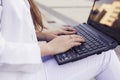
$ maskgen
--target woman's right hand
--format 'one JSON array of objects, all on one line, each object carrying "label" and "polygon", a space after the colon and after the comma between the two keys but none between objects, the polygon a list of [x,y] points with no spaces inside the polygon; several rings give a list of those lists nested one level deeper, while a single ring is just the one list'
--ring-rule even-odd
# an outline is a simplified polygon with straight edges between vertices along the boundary
[{"label": "woman's right hand", "polygon": [[81,45],[82,42],[84,42],[84,40],[81,36],[75,35],[62,35],[64,36],[59,36],[47,43],[45,43],[47,44],[43,46],[45,46],[44,49],[45,48],[44,50],[42,45],[41,46],[41,50],[43,53],[41,54],[46,55],[53,55],[57,54],[62,53],[72,48],[73,47]]}]

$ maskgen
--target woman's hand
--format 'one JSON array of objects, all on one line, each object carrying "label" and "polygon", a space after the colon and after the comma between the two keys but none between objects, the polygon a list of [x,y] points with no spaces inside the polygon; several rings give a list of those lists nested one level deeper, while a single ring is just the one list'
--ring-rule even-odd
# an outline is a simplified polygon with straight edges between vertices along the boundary
[{"label": "woman's hand", "polygon": [[76,32],[76,30],[74,28],[70,27],[59,27],[55,29],[49,29],[49,32],[53,33],[51,34],[60,35],[69,35],[77,33]]},{"label": "woman's hand", "polygon": [[75,35],[65,35],[63,36],[59,36],[49,42],[45,44],[42,44],[40,45],[41,49],[42,56],[49,55],[54,55],[60,53],[62,53],[72,48],[73,47],[81,45],[82,42],[84,42],[84,40],[81,36]]},{"label": "woman's hand", "polygon": [[[46,41],[50,41],[60,35],[69,35],[77,33],[76,32],[76,30],[71,27],[57,27],[59,28],[45,30],[41,33],[39,33],[37,34],[38,38]],[[42,38],[40,37],[43,36]]]}]

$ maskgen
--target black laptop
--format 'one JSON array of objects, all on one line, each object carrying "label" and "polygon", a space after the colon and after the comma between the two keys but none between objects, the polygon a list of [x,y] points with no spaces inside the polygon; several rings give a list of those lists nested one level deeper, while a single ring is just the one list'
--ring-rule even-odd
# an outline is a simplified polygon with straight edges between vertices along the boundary
[{"label": "black laptop", "polygon": [[82,59],[95,54],[100,54],[104,51],[111,50],[109,49],[114,49],[119,43],[120,45],[120,0],[94,0],[94,3],[88,19],[87,23],[84,23],[74,27],[77,31],[77,34],[85,38],[85,43],[84,43],[81,45],[73,48],[64,53],[59,54],[55,55],[55,58],[57,62],[59,65],[64,64],[70,62],[76,61],[77,60]]}]

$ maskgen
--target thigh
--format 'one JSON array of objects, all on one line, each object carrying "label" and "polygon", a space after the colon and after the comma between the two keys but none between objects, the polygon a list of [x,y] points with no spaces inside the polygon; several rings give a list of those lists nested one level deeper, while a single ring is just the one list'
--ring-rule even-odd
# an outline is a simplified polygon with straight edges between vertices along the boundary
[{"label": "thigh", "polygon": [[113,51],[111,51],[110,56],[110,58],[108,62],[103,70],[96,78],[98,80],[120,80],[120,63],[118,58],[115,52]]},{"label": "thigh", "polygon": [[[104,64],[109,60],[109,55],[110,51],[109,51],[105,53],[99,55],[95,55],[88,57],[84,59],[69,63],[62,65],[58,65],[54,59],[55,58],[49,58],[49,60],[46,60],[44,63],[45,70],[46,72],[47,80],[89,80],[94,77],[98,74],[100,73],[103,68]],[[107,53],[107,57],[106,58],[106,53]]]}]

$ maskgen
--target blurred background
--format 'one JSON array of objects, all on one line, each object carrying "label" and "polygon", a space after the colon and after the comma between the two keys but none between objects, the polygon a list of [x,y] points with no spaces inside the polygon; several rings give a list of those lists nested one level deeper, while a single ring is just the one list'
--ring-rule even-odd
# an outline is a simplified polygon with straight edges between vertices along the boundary
[{"label": "blurred background", "polygon": [[56,11],[74,20],[81,23],[86,22],[87,19],[89,15],[90,11],[93,1],[91,0],[35,0],[38,2]]}]

